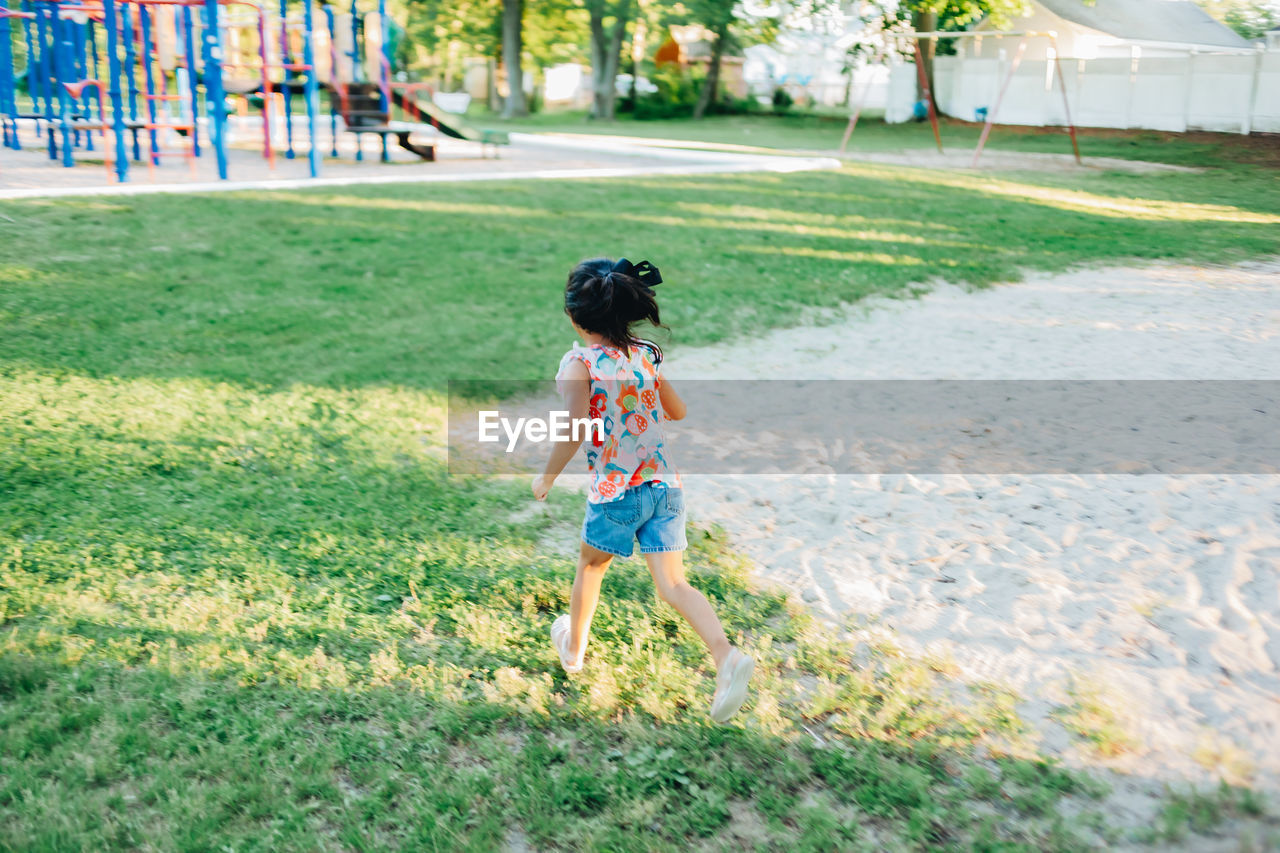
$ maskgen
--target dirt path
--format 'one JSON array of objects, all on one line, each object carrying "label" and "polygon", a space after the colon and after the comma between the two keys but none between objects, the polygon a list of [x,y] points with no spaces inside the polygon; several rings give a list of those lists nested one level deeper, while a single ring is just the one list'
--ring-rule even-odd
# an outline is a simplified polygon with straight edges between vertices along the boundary
[{"label": "dirt path", "polygon": [[[1022,711],[1041,733],[1045,747],[1077,764],[1109,767],[1127,774],[1115,803],[1125,823],[1147,821],[1163,780],[1230,781],[1280,789],[1280,650],[1280,476],[833,476],[738,479],[688,476],[689,502],[697,517],[725,526],[735,543],[758,563],[760,577],[786,586],[860,639],[888,635],[909,649],[949,655],[966,679],[1004,681],[1027,699]],[[887,301],[856,309],[830,325],[778,331],[751,340],[748,359],[741,344],[675,352],[667,368],[674,378],[1280,379],[1280,260],[1231,268],[1160,266],[1082,271],[974,292],[944,285],[917,301]],[[1122,754],[1107,759],[1054,716],[1078,701],[1096,702],[1113,718]]]}]

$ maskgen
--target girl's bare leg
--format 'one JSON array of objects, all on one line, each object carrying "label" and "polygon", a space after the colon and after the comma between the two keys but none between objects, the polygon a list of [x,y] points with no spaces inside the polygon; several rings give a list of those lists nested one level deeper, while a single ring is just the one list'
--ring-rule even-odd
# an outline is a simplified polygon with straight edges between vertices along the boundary
[{"label": "girl's bare leg", "polygon": [[690,624],[708,647],[719,669],[732,648],[720,622],[710,604],[703,594],[688,584],[683,563],[683,551],[645,553],[645,558],[654,580],[659,596],[681,614]]},{"label": "girl's bare leg", "polygon": [[614,556],[582,542],[576,575],[571,594],[569,652],[575,659],[580,660],[588,638],[592,619],[598,603],[602,579]]}]

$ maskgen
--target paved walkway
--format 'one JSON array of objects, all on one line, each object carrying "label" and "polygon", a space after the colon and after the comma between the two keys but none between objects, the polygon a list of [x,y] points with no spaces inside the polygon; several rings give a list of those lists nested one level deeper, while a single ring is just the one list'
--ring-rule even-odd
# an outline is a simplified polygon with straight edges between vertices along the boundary
[{"label": "paved walkway", "polygon": [[[143,164],[131,163],[129,183],[117,184],[100,159],[68,168],[50,160],[34,138],[26,138],[27,150],[0,150],[0,200],[64,196],[93,196],[183,192],[213,192],[246,189],[290,189],[352,185],[536,179],[597,178],[769,171],[784,172],[837,168],[840,161],[824,157],[799,157],[669,148],[631,140],[603,139],[587,136],[557,136],[515,133],[498,158],[484,158],[478,144],[452,139],[439,139],[436,162],[425,162],[393,146],[390,163],[379,163],[376,147],[366,145],[363,162],[354,160],[355,148],[347,142],[340,158],[324,160],[319,178],[310,178],[305,153],[290,161],[279,155],[273,169],[262,156],[260,150],[237,147],[230,150],[229,180],[217,180],[213,156],[199,157],[194,172],[180,159],[169,159],[152,172]],[[78,152],[81,159],[101,158],[102,152]],[[321,139],[321,150],[330,150],[328,141]]]}]

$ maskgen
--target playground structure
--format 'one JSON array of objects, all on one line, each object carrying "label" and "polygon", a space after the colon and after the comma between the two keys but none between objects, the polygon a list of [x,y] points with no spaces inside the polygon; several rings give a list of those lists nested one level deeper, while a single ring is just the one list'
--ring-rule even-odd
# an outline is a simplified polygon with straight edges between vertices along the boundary
[{"label": "playground structure", "polygon": [[[213,153],[219,179],[228,179],[228,148],[237,134],[256,124],[250,112],[260,108],[261,154],[273,168],[279,151],[289,160],[305,155],[310,176],[318,177],[324,153],[337,158],[340,133],[356,134],[356,159],[363,159],[360,134],[379,134],[385,162],[389,134],[424,159],[434,159],[434,146],[410,143],[408,134],[429,129],[486,145],[506,143],[505,135],[476,132],[430,104],[430,93],[419,86],[391,82],[396,30],[381,0],[374,11],[361,11],[355,0],[344,10],[313,0],[252,0],[0,0],[0,133],[4,148],[22,149],[21,129],[30,129],[52,160],[74,167],[76,151],[95,152],[117,181],[127,182],[131,163],[146,162],[150,173],[167,157],[182,157],[194,172],[196,159]],[[427,122],[414,125],[390,122],[393,103]],[[329,91],[327,123],[321,115],[320,89]],[[318,131],[327,124],[328,146]]]},{"label": "playground structure", "polygon": [[[880,34],[884,41],[872,60],[872,65],[887,61],[889,51],[898,48],[903,40],[910,39],[915,67],[925,113],[930,123],[939,153],[944,153],[939,122],[920,44],[921,39],[958,38],[1019,38],[1018,43],[991,108],[987,110],[979,140],[974,151],[971,168],[976,168],[997,118],[1002,101],[1026,51],[1028,40],[1032,38],[1045,38],[1049,40],[1054,74],[1062,99],[1067,128],[1076,163],[1081,164],[1081,159],[1076,128],[1071,118],[1070,105],[1061,66],[1056,33],[1051,31],[1001,32],[970,31],[952,32],[901,32],[885,31]],[[843,155],[855,129],[870,87],[869,80],[855,99],[839,150]]]}]

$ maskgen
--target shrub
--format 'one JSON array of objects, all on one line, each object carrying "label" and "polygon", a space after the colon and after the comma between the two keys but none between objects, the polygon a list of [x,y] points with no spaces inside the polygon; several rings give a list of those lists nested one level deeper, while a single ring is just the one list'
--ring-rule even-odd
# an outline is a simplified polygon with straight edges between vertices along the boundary
[{"label": "shrub", "polygon": [[713,111],[718,114],[729,115],[744,115],[759,112],[759,104],[753,97],[737,98],[726,92],[714,106]]},{"label": "shrub", "polygon": [[691,116],[696,105],[704,75],[669,66],[662,66],[656,70],[650,78],[658,91],[638,96],[634,107],[635,119],[659,119],[685,117]]},{"label": "shrub", "polygon": [[790,110],[795,102],[793,96],[784,88],[780,86],[774,90],[772,99],[773,109],[775,113],[784,113]]}]

